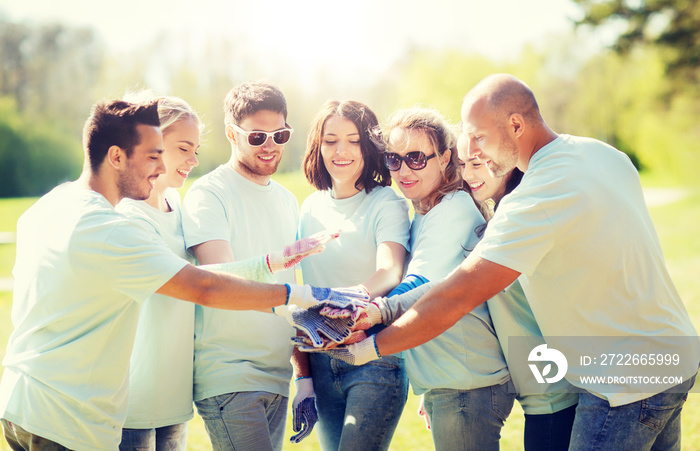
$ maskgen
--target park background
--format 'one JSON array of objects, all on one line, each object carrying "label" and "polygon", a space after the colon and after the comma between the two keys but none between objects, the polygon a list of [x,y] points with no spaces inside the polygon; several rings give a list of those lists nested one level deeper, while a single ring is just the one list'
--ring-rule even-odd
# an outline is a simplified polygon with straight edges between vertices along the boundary
[{"label": "park background", "polygon": [[[700,328],[700,238],[696,232],[700,218],[700,84],[700,0],[540,0],[450,1],[348,0],[248,1],[230,0],[166,1],[0,0],[0,335],[0,357],[11,331],[11,273],[15,251],[13,236],[18,216],[41,195],[59,183],[77,178],[82,167],[81,130],[91,105],[101,98],[119,98],[129,91],[147,88],[159,95],[177,95],[196,107],[207,126],[200,151],[200,166],[191,173],[193,179],[228,161],[231,149],[224,136],[222,100],[230,88],[243,80],[264,79],[279,86],[287,97],[290,123],[295,129],[275,179],[294,192],[300,202],[312,191],[298,171],[309,125],[315,113],[327,99],[354,99],[370,104],[382,122],[397,108],[418,105],[434,106],[457,125],[462,96],[482,77],[493,72],[510,72],[525,81],[536,94],[544,117],[556,132],[598,137],[627,153],[638,167],[671,274],[696,326]],[[415,414],[417,399],[411,396],[392,444],[392,450],[432,449],[431,437]],[[700,398],[696,392],[690,396],[683,416],[683,449],[697,449],[700,439]],[[523,416],[517,404],[503,431],[502,450],[521,449]],[[198,417],[191,422],[188,450],[205,450],[211,447]],[[299,445],[285,444],[285,450],[319,450],[314,434]]]}]

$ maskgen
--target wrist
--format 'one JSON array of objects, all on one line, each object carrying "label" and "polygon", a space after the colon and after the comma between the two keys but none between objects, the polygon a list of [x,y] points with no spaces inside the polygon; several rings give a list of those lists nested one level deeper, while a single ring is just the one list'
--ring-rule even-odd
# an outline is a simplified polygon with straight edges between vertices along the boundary
[{"label": "wrist", "polygon": [[378,304],[374,301],[369,303],[367,308],[366,313],[371,325],[376,325],[382,323],[382,317],[381,310]]},{"label": "wrist", "polygon": [[286,284],[288,288],[287,304],[293,304],[299,307],[306,309],[315,305],[318,304],[318,300],[315,299],[312,293],[312,288],[308,285],[292,285]]}]

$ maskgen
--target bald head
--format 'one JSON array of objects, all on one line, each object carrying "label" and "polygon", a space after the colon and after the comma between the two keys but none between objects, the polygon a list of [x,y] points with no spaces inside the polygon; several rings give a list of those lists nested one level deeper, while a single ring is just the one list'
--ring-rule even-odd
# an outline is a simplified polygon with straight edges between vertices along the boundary
[{"label": "bald head", "polygon": [[478,104],[482,112],[494,118],[501,119],[506,118],[512,114],[519,114],[529,121],[541,121],[538,105],[533,93],[526,84],[514,76],[507,74],[494,74],[486,77],[467,93],[463,102],[463,112]]}]

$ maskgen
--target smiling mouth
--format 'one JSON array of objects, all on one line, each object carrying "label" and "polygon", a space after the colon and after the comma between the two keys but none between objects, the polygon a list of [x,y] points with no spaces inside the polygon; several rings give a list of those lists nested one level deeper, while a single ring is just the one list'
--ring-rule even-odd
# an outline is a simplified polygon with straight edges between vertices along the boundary
[{"label": "smiling mouth", "polygon": [[353,160],[337,160],[333,161],[333,163],[334,165],[342,167],[347,166],[353,163]]},{"label": "smiling mouth", "polygon": [[180,175],[185,178],[187,178],[189,173],[181,170],[176,170],[176,172]]},{"label": "smiling mouth", "polygon": [[412,180],[414,181],[402,181],[400,182],[401,186],[408,188],[410,188],[419,182],[416,180]]},{"label": "smiling mouth", "polygon": [[475,183],[470,183],[469,185],[473,192],[481,188],[485,183],[486,182],[477,182]]},{"label": "smiling mouth", "polygon": [[275,155],[274,154],[272,155],[259,155],[258,158],[264,162],[270,162],[274,160],[275,159]]}]

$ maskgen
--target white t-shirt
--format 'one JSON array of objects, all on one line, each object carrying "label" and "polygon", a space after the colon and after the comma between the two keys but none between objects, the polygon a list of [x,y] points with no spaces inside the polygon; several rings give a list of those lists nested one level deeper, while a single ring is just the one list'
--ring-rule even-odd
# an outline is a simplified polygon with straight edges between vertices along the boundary
[{"label": "white t-shirt", "polygon": [[326,244],[326,249],[321,253],[307,257],[300,264],[305,283],[316,286],[341,287],[356,285],[364,282],[376,272],[376,257],[378,245],[383,242],[395,242],[409,249],[409,222],[407,201],[397,195],[391,187],[376,187],[368,194],[363,190],[348,198],[342,199],[333,199],[330,190],[317,191],[308,196],[302,204],[301,210],[298,237],[304,238],[324,230],[335,231],[340,229],[340,237]]},{"label": "white t-shirt", "polygon": [[[193,417],[192,387],[193,383],[193,348],[195,304],[178,300],[156,293],[144,302],[141,308],[134,347],[130,363],[129,402],[125,428],[144,429],[157,428],[186,422]],[[163,241],[163,245],[183,259],[188,259],[183,235],[179,193],[174,189],[167,189],[165,198],[173,211],[163,212],[144,202],[124,198],[115,209],[146,228],[149,232]]]},{"label": "white t-shirt", "polygon": [[[415,394],[421,394],[431,389],[445,389],[468,390],[504,383],[510,378],[508,370],[486,306],[482,304],[459,320],[456,324],[432,340],[404,352],[407,372]],[[458,191],[445,197],[425,215],[416,214],[411,225],[411,256],[406,273],[421,275],[432,281],[439,282],[459,265],[479,241],[475,229],[485,223],[468,192]]]},{"label": "white t-shirt", "polygon": [[3,361],[5,369],[0,387],[0,416],[33,433],[75,450],[115,450],[121,439],[121,429],[127,412],[128,368],[139,312],[139,305],[184,267],[188,263],[163,246],[162,241],[117,212],[102,195],[68,182],[56,188],[39,200],[20,217],[17,229],[17,257],[13,272],[15,283],[12,316],[15,329],[9,339],[7,353]]},{"label": "white t-shirt", "polygon": [[[482,240],[474,251],[477,256],[521,272],[520,281],[545,340],[555,349],[556,337],[659,336],[698,336],[666,269],[661,247],[644,200],[638,174],[627,156],[608,145],[596,140],[566,135],[561,135],[533,155],[520,185],[509,195],[504,197]],[[596,393],[614,406],[626,404],[648,397],[649,393],[634,393],[634,387],[623,393]],[[580,376],[598,375],[600,369],[593,365],[585,366],[569,361],[567,380],[580,387]],[[607,354],[647,354],[661,349],[631,349],[624,340],[611,340]],[[685,358],[674,374],[686,380],[698,371],[698,358]],[[660,384],[654,387],[657,393],[671,387]],[[566,355],[565,349],[557,349]]]},{"label": "white t-shirt", "polygon": [[[292,346],[289,339],[296,333],[284,318],[272,314],[253,311],[228,311],[196,306],[195,319],[194,401],[223,394],[246,391],[264,391],[287,396],[292,372],[290,361]],[[265,186],[250,181],[239,174],[229,165],[223,165],[195,182],[186,194],[183,204],[183,225],[187,248],[212,240],[224,240],[230,242],[234,258],[238,261],[280,250],[295,241],[298,218],[298,204],[293,194],[274,181]],[[270,281],[281,283],[295,283],[294,269],[290,269],[276,273]]]}]

